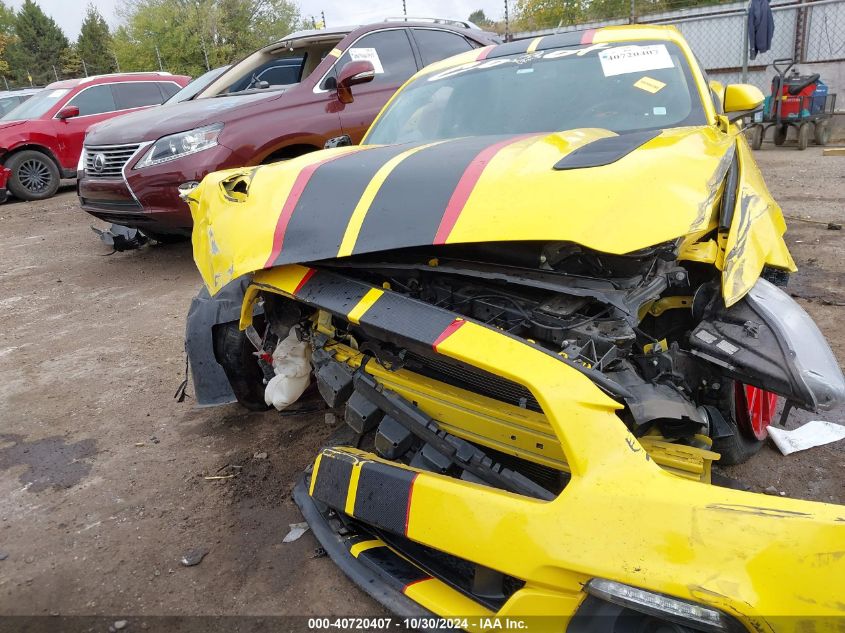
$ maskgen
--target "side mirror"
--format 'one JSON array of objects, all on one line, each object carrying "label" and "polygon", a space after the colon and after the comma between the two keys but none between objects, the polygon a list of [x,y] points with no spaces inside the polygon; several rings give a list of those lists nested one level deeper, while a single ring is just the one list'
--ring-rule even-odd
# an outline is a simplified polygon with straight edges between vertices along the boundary
[{"label": "side mirror", "polygon": [[764,101],[764,95],[757,87],[747,84],[729,84],[724,88],[723,108],[725,113],[730,121],[734,121],[751,114],[760,109]]},{"label": "side mirror", "polygon": [[66,106],[57,113],[57,118],[63,120],[80,116],[80,109],[76,106]]},{"label": "side mirror", "polygon": [[352,86],[365,83],[372,81],[375,76],[375,70],[371,62],[367,61],[353,61],[346,64],[341,70],[338,76],[337,83],[338,100],[345,104],[353,103],[353,97],[351,89]]},{"label": "side mirror", "polygon": [[76,106],[65,106],[56,114],[57,118],[63,120],[80,116],[80,109]]}]

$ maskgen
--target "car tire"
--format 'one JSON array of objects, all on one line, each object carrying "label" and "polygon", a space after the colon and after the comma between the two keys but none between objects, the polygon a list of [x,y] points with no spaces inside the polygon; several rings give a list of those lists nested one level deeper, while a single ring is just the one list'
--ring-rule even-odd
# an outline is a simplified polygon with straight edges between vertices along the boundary
[{"label": "car tire", "polygon": [[214,351],[217,360],[223,369],[239,404],[252,411],[265,411],[270,408],[264,400],[265,387],[263,382],[264,376],[254,354],[255,349],[247,338],[244,332],[240,330],[238,321],[215,325],[213,332]]},{"label": "car tire", "polygon": [[11,172],[7,185],[12,194],[19,199],[27,201],[42,200],[54,196],[60,185],[60,175],[59,168],[51,158],[42,152],[31,150],[25,150],[15,154],[4,164]]},{"label": "car tire", "polygon": [[785,142],[787,138],[788,130],[788,125],[783,125],[781,126],[775,126],[774,130],[773,139],[775,146],[782,146]]},{"label": "car tire", "polygon": [[827,145],[830,140],[832,131],[829,120],[821,120],[816,123],[814,127],[814,139],[816,144],[822,146]]},{"label": "car tire", "polygon": [[799,126],[798,133],[798,149],[803,151],[808,147],[810,138],[810,122],[804,122]]},{"label": "car tire", "polygon": [[[777,399],[768,402],[769,408],[766,408],[763,422],[749,420],[752,413],[746,398],[747,390],[756,391],[732,380],[727,386],[726,393],[719,408],[733,434],[726,437],[714,438],[712,450],[721,454],[718,464],[730,466],[743,463],[760,451],[765,441],[767,427],[774,415]],[[762,411],[760,402],[755,402],[750,406],[755,408],[754,415],[760,415]],[[760,395],[768,397],[768,392],[757,390]]]},{"label": "car tire", "polygon": [[163,244],[172,244],[183,243],[190,240],[190,236],[153,232],[141,230],[141,233],[150,239]]},{"label": "car tire", "polygon": [[751,132],[751,146],[753,150],[760,150],[762,146],[763,138],[763,127],[759,125],[755,125]]}]

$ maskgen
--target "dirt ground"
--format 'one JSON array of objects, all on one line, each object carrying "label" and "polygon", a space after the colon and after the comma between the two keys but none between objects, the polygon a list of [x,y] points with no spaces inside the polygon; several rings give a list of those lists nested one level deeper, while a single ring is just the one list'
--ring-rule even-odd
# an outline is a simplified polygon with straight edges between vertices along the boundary
[{"label": "dirt ground", "polygon": [[[316,541],[310,533],[290,544],[281,543],[290,523],[302,521],[289,492],[331,430],[322,413],[298,416],[247,413],[236,406],[199,410],[172,397],[184,376],[183,332],[186,309],[200,282],[188,245],[154,246],[112,256],[89,228],[95,221],[79,210],[72,186],[53,199],[42,203],[10,202],[0,208],[0,615],[125,615],[132,628],[147,628],[144,618],[160,615],[372,615],[384,612],[344,577],[328,558],[315,556]],[[825,332],[840,362],[845,362],[845,232],[826,229],[828,221],[845,221],[845,158],[822,157],[821,150],[767,147],[757,154],[768,184],[788,215],[816,222],[790,220],[788,242],[800,269],[788,286]],[[845,441],[785,458],[768,445],[751,463],[727,471],[760,492],[770,486],[791,496],[845,504]],[[198,566],[184,567],[179,558],[196,547],[209,550]],[[824,417],[845,424],[841,408]],[[820,416],[799,415],[792,424]],[[204,479],[234,473],[230,479]]]}]

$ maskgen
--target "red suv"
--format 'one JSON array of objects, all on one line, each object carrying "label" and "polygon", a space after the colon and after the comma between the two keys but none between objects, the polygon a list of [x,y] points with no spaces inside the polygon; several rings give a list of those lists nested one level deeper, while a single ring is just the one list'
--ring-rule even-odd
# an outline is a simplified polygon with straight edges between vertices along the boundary
[{"label": "red suv", "polygon": [[384,104],[403,82],[425,65],[468,50],[497,42],[498,38],[467,23],[438,20],[402,19],[355,27],[297,32],[252,54],[221,75],[192,101],[166,106],[153,112],[141,112],[96,126],[87,133],[78,189],[82,209],[103,220],[139,229],[152,238],[167,240],[190,234],[192,222],[188,205],[179,198],[178,189],[216,170],[254,165],[291,158],[323,147],[328,142],[335,144],[358,143]]},{"label": "red suv", "polygon": [[5,201],[8,189],[18,198],[25,200],[38,200],[53,196],[59,187],[60,179],[76,177],[78,163],[86,131],[93,124],[137,109],[160,104],[185,86],[191,78],[163,73],[124,73],[61,81],[50,84],[0,118],[0,202]]}]

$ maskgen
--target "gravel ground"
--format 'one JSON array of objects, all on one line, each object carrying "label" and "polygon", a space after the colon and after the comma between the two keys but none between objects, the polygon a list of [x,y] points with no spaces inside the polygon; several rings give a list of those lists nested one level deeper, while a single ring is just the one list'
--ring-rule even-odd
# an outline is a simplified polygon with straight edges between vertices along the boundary
[{"label": "gravel ground", "polygon": [[[384,612],[351,584],[327,558],[313,557],[317,544],[310,533],[291,544],[281,543],[289,524],[302,520],[290,496],[293,483],[330,432],[322,413],[299,416],[248,413],[235,406],[200,410],[172,398],[185,373],[182,338],[187,307],[200,282],[188,245],[154,246],[112,256],[88,227],[97,223],[79,210],[72,186],[43,203],[10,202],[0,208],[0,541],[0,615],[129,615],[130,624],[143,628],[144,618],[163,615],[376,615]],[[804,152],[767,145],[758,156],[768,184],[791,219],[787,240],[800,268],[788,287],[818,322],[841,362],[845,361],[844,232],[826,229],[827,221],[844,222],[845,158],[823,157],[817,147]],[[845,504],[845,441],[785,458],[767,445],[751,463],[727,471],[759,491],[771,486],[791,496]],[[184,567],[179,558],[196,547],[209,550],[198,566]],[[845,424],[845,413],[838,409],[825,418]],[[792,424],[817,417],[801,414]],[[236,473],[229,479],[204,478]]]}]

